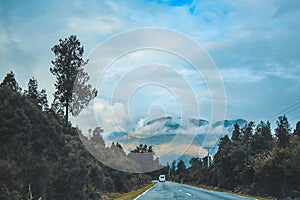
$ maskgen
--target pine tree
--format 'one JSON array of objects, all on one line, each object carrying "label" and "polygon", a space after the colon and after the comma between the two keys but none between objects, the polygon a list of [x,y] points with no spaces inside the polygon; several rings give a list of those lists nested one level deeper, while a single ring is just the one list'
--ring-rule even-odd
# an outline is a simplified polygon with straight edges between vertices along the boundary
[{"label": "pine tree", "polygon": [[285,115],[283,116],[279,116],[277,122],[277,128],[275,130],[276,137],[278,138],[278,145],[283,148],[287,147],[289,143],[290,131],[290,126],[286,116]]},{"label": "pine tree", "polygon": [[296,128],[293,133],[294,135],[298,135],[300,139],[300,121],[298,121],[296,125]]},{"label": "pine tree", "polygon": [[97,91],[88,84],[89,78],[88,74],[84,71],[82,67],[87,64],[88,60],[85,61],[83,58],[84,49],[81,45],[78,39],[73,34],[68,38],[63,39],[65,40],[60,39],[58,44],[51,49],[55,55],[55,59],[51,61],[54,66],[50,68],[50,72],[56,77],[56,84],[55,82],[56,91],[54,95],[55,99],[58,104],[65,109],[65,115],[66,125],[68,122],[68,117],[70,112],[75,116],[79,114],[83,107],[87,105],[91,99],[92,99],[97,95]]},{"label": "pine tree", "polygon": [[241,139],[241,131],[239,126],[236,122],[234,125],[234,128],[231,139],[234,141],[240,141]]},{"label": "pine tree", "polygon": [[11,89],[15,91],[16,92],[21,92],[22,88],[20,88],[15,78],[15,76],[13,72],[11,70],[9,74],[8,72],[0,85],[2,87],[6,87]]},{"label": "pine tree", "polygon": [[182,161],[184,160],[180,160],[177,164],[177,171],[176,171],[178,176],[178,180],[182,181],[180,182],[183,183],[184,178],[185,180],[186,172],[186,166],[184,162]]},{"label": "pine tree", "polygon": [[256,126],[255,133],[251,142],[251,148],[253,153],[261,152],[271,150],[272,146],[273,139],[272,137],[270,123],[269,121],[266,123],[262,121]]},{"label": "pine tree", "polygon": [[40,107],[42,109],[46,108],[48,107],[48,103],[46,91],[45,89],[42,89],[39,93],[38,88],[38,84],[37,80],[33,77],[29,80],[28,85],[28,90],[25,90],[24,93],[26,96],[30,98],[30,100]]},{"label": "pine tree", "polygon": [[252,121],[250,122],[244,126],[244,128],[242,130],[242,140],[244,144],[248,144],[252,139],[253,133],[254,122]]}]

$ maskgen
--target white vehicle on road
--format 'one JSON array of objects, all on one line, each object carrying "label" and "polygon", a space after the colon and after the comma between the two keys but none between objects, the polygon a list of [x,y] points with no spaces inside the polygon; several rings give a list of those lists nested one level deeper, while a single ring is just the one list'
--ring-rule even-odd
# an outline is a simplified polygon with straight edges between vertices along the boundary
[{"label": "white vehicle on road", "polygon": [[165,175],[160,175],[158,179],[160,183],[161,182],[165,182],[166,180]]}]

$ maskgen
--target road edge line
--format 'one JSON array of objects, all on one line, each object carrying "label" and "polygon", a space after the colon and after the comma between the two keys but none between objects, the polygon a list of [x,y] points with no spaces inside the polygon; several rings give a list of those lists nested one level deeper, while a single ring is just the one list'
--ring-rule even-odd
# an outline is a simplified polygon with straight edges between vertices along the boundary
[{"label": "road edge line", "polygon": [[136,200],[147,193],[147,192],[155,186],[158,184],[154,184],[154,185],[145,191],[141,194],[134,198],[133,200]]}]

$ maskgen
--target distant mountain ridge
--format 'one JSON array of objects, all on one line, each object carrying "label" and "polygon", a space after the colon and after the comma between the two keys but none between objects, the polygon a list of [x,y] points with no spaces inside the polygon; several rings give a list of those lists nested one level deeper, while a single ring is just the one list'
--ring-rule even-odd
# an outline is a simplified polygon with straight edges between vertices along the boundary
[{"label": "distant mountain ridge", "polygon": [[[209,141],[207,138],[207,131],[210,125],[209,120],[190,118],[184,126],[171,117],[162,117],[146,122],[143,127],[139,127],[136,129],[128,132],[113,132],[108,135],[107,138],[110,142],[118,142],[123,145],[124,150],[128,152],[134,149],[138,144],[146,144],[153,147],[154,151],[157,150],[157,155],[162,163],[172,162],[172,160],[183,159],[188,166],[190,157],[203,157],[208,153],[203,149],[203,145],[210,143],[212,143],[213,147],[210,152],[213,156],[217,151],[218,145],[218,140],[225,135],[229,135],[231,137],[235,122],[241,127],[242,127],[248,122],[243,119],[227,120],[217,121],[210,126],[219,133],[213,137],[215,141]],[[178,151],[178,148],[184,148],[188,147],[184,153]],[[174,143],[174,138],[180,137],[179,142]]]}]

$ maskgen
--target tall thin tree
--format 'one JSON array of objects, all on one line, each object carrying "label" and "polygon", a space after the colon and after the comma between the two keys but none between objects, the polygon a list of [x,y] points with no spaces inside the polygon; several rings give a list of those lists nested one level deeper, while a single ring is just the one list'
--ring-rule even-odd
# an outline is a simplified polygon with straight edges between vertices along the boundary
[{"label": "tall thin tree", "polygon": [[[97,95],[96,89],[92,89],[91,85],[88,84],[89,77],[87,73],[83,71],[83,66],[87,64],[89,60],[84,60],[83,57],[84,49],[80,42],[74,34],[69,37],[64,39],[65,40],[60,39],[58,44],[51,49],[55,55],[55,59],[51,61],[54,66],[50,70],[52,74],[56,77],[56,84],[55,82],[56,91],[54,95],[55,99],[59,102],[60,106],[65,109],[65,118],[67,124],[70,111],[74,116],[79,114],[83,107],[87,105],[89,101]],[[74,84],[76,84],[76,90],[77,95],[74,95],[75,99],[74,101],[73,94]],[[84,95],[80,95],[80,92],[84,92]]]}]

